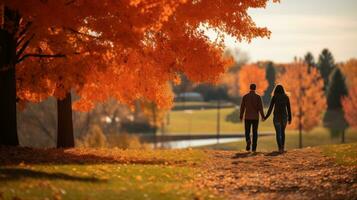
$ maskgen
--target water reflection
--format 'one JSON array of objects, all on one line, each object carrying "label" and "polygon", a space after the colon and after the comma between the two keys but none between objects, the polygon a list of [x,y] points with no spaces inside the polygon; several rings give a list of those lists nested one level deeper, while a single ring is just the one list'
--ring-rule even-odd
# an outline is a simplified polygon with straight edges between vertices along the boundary
[{"label": "water reflection", "polygon": [[157,145],[159,147],[175,149],[179,149],[192,147],[196,147],[208,145],[217,144],[217,142],[221,143],[224,143],[242,141],[243,139],[244,138],[240,138],[236,137],[238,138],[221,138],[217,141],[217,139],[216,138],[204,139],[198,139],[184,140],[172,141],[162,142],[158,142]]}]

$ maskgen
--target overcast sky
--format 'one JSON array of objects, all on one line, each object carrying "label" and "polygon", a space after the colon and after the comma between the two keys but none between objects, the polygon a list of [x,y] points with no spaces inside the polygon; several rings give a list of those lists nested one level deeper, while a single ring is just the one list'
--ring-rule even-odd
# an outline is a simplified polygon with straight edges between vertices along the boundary
[{"label": "overcast sky", "polygon": [[236,43],[228,37],[225,44],[229,47],[237,47],[248,53],[250,60],[254,62],[260,60],[272,60],[276,62],[288,62],[293,60],[294,56],[302,57],[308,51],[312,52],[316,59],[323,48],[329,48],[333,54],[336,61],[344,61],[353,57],[357,57],[357,0],[281,0],[281,4],[274,4],[270,3],[266,9],[254,9],[248,11],[259,26],[267,26],[272,32],[271,39],[254,39],[250,44],[244,43]]}]

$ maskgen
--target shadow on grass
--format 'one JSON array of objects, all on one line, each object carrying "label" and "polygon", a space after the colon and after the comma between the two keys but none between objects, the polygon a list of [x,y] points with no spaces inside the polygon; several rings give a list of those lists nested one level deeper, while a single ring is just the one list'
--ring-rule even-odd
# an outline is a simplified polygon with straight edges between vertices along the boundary
[{"label": "shadow on grass", "polygon": [[233,159],[244,158],[257,156],[263,154],[260,152],[238,152],[240,153],[236,153],[232,158]]},{"label": "shadow on grass", "polygon": [[53,180],[57,179],[71,181],[94,182],[104,182],[104,181],[94,177],[82,177],[70,175],[62,173],[52,173],[37,171],[29,169],[17,168],[0,168],[0,182],[4,182],[13,180],[17,180],[21,178],[33,178],[40,179]]},{"label": "shadow on grass", "polygon": [[140,156],[124,157],[122,151],[118,151],[110,149],[101,150],[93,149],[53,149],[55,148],[47,149],[40,149],[24,147],[8,147],[0,146],[0,166],[4,166],[15,165],[22,163],[31,164],[106,164],[104,163],[113,164],[142,164],[146,165],[165,164],[179,164],[181,161],[170,161],[160,158],[140,158]]},{"label": "shadow on grass", "polygon": [[235,154],[232,158],[233,159],[245,158],[252,157],[259,155],[270,156],[270,157],[274,156],[278,156],[283,154],[277,151],[273,151],[271,152],[267,152],[269,153],[263,152],[240,152]]},{"label": "shadow on grass", "polygon": [[278,156],[283,154],[277,151],[272,151],[272,152],[264,154],[266,156]]}]

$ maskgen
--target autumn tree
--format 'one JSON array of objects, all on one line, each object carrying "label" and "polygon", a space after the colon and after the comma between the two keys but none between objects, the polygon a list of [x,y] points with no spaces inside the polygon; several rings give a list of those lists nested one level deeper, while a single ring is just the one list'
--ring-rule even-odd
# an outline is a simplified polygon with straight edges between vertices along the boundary
[{"label": "autumn tree", "polygon": [[346,78],[346,82],[349,87],[353,87],[357,85],[357,59],[354,58],[349,60],[343,64],[342,63],[341,69],[343,73]]},{"label": "autumn tree", "polygon": [[[0,4],[4,11],[2,18],[2,54],[6,59],[1,65],[1,86],[0,91],[2,98],[0,104],[2,112],[1,117],[2,132],[0,143],[7,145],[18,145],[16,126],[16,99],[21,103],[27,101],[40,101],[49,96],[57,96],[60,100],[67,97],[70,89],[78,87],[84,82],[86,72],[91,72],[93,66],[104,68],[98,61],[103,60],[99,52],[103,53],[113,46],[104,41],[114,41],[118,34],[119,30],[107,29],[105,35],[99,30],[105,28],[100,24],[113,17],[113,26],[121,27],[119,16],[108,16],[109,8],[120,10],[125,8],[125,4],[119,3],[115,5],[110,5],[104,2],[97,3],[93,2],[63,1],[33,1],[1,1]],[[96,31],[102,40],[97,39],[95,34],[87,34],[91,31]],[[132,12],[138,14],[142,12],[133,8]],[[130,30],[126,26],[128,35],[136,35],[130,34]],[[73,145],[73,139],[70,139],[69,145]],[[127,22],[135,25],[129,18]],[[60,57],[65,59],[51,59]],[[86,7],[81,5],[85,3]]]},{"label": "autumn tree", "polygon": [[246,65],[242,67],[240,71],[237,74],[239,81],[239,92],[242,97],[244,95],[250,91],[249,86],[250,88],[250,84],[256,84],[257,88],[256,90],[258,94],[263,95],[265,90],[268,88],[268,82],[266,79],[266,72],[264,68],[262,68],[255,64],[249,64],[251,65]]},{"label": "autumn tree", "polygon": [[342,102],[344,113],[344,115],[350,126],[356,128],[357,126],[357,111],[356,113],[357,107],[357,88],[356,86],[349,88],[349,92],[347,97],[343,97]]},{"label": "autumn tree", "polygon": [[310,131],[314,127],[318,125],[321,121],[322,115],[322,111],[326,109],[326,101],[323,90],[324,84],[322,79],[317,69],[313,68],[308,73],[308,66],[302,62],[296,62],[289,64],[285,65],[285,72],[278,77],[278,83],[282,84],[285,88],[290,98],[293,119],[292,124],[292,128],[299,130],[300,140],[300,147],[302,147],[302,131]]},{"label": "autumn tree", "polygon": [[[261,8],[266,6],[267,0],[252,0],[241,2],[225,0],[221,1],[193,1],[161,0],[150,1],[136,0],[112,1],[108,0],[98,1],[75,1],[63,0],[53,1],[31,0],[27,1],[15,0],[1,0],[0,4],[5,8],[3,25],[0,32],[0,44],[3,50],[0,65],[1,72],[0,83],[0,93],[2,97],[0,101],[0,121],[2,130],[0,144],[9,145],[18,145],[16,129],[16,99],[22,106],[23,102],[39,102],[52,95],[61,100],[65,100],[67,109],[70,102],[68,93],[73,91],[81,96],[80,101],[75,104],[75,108],[86,111],[94,107],[95,103],[104,101],[112,97],[125,104],[133,105],[136,100],[143,99],[154,102],[160,107],[170,107],[173,96],[168,82],[177,79],[177,74],[181,72],[194,82],[214,82],[218,80],[218,75],[225,71],[230,61],[223,58],[223,35],[227,34],[237,39],[250,41],[255,37],[265,37],[271,33],[265,28],[257,27],[246,11],[250,8]],[[220,31],[219,40],[211,41],[202,30],[212,28]],[[69,139],[59,146],[66,147],[73,146],[73,136],[69,135]],[[70,119],[69,112],[66,112],[66,119]]]},{"label": "autumn tree", "polygon": [[355,110],[356,112],[357,106],[357,86],[356,88],[357,82],[357,75],[356,77],[357,71],[357,59],[351,59],[346,62],[346,63],[342,64],[341,69],[346,78],[346,82],[348,87],[348,96],[342,98],[342,105],[344,113],[344,116],[348,123],[351,127],[357,127],[357,116]]}]

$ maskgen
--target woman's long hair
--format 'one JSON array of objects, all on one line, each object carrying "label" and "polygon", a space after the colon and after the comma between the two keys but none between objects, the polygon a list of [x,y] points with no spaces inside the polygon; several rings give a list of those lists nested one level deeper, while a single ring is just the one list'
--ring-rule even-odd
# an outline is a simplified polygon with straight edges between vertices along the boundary
[{"label": "woman's long hair", "polygon": [[274,90],[274,96],[281,95],[286,95],[285,92],[285,91],[282,85],[277,85]]}]

